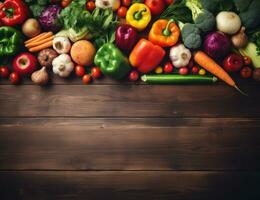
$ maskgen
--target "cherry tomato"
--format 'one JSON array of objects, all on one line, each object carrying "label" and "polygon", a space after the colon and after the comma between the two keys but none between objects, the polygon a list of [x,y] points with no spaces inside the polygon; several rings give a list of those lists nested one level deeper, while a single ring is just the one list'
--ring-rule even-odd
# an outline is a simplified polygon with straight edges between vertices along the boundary
[{"label": "cherry tomato", "polygon": [[101,77],[102,75],[102,74],[101,70],[97,67],[92,67],[91,72],[92,77],[97,79]]},{"label": "cherry tomato", "polygon": [[87,1],[86,8],[87,10],[91,12],[96,8],[95,3],[96,2],[90,1],[88,3]]},{"label": "cherry tomato", "polygon": [[88,84],[90,83],[92,79],[90,75],[89,74],[85,74],[82,78],[83,83],[87,85]]},{"label": "cherry tomato", "polygon": [[131,71],[129,75],[129,80],[133,81],[137,81],[139,78],[139,73],[136,71]]},{"label": "cherry tomato", "polygon": [[4,66],[0,68],[0,76],[3,78],[7,78],[9,76],[10,72],[8,67],[6,66]]},{"label": "cherry tomato", "polygon": [[77,67],[76,65],[75,72],[78,77],[80,77],[84,76],[85,72],[85,68],[82,66],[78,65]]},{"label": "cherry tomato", "polygon": [[252,69],[250,67],[246,66],[242,68],[240,72],[241,77],[244,78],[250,78],[252,75]]},{"label": "cherry tomato", "polygon": [[186,67],[181,67],[179,70],[179,74],[183,75],[187,75],[189,72],[188,68]]},{"label": "cherry tomato", "polygon": [[20,82],[20,78],[17,72],[12,72],[10,75],[10,79],[11,83],[15,85],[19,83]]},{"label": "cherry tomato", "polygon": [[243,58],[245,66],[246,65],[250,65],[251,63],[251,58],[247,56],[244,56]]},{"label": "cherry tomato", "polygon": [[167,62],[164,66],[164,73],[172,73],[173,71],[173,66],[171,62]]},{"label": "cherry tomato", "polygon": [[129,7],[131,4],[131,0],[122,0],[123,7],[124,6]]},{"label": "cherry tomato", "polygon": [[192,69],[192,73],[194,74],[198,74],[199,72],[199,67],[197,66],[193,66]]},{"label": "cherry tomato", "polygon": [[168,5],[172,4],[174,1],[175,0],[164,0],[164,2]]},{"label": "cherry tomato", "polygon": [[127,8],[123,6],[121,7],[117,10],[117,15],[122,18],[125,18],[127,12]]}]

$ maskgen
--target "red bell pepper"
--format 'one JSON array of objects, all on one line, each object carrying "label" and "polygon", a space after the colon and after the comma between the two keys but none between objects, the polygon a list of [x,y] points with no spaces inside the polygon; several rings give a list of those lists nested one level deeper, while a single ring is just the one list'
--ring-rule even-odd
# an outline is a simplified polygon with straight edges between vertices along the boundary
[{"label": "red bell pepper", "polygon": [[151,42],[145,39],[141,39],[136,45],[132,51],[129,57],[130,64],[134,67],[135,67],[142,73],[147,73],[155,69],[157,66],[163,59],[165,55],[165,50],[161,47],[157,45],[155,45]]},{"label": "red bell pepper", "polygon": [[9,26],[13,26],[21,24],[27,19],[29,12],[27,5],[21,0],[5,0],[5,2],[1,4],[0,5],[0,20],[4,25]]}]

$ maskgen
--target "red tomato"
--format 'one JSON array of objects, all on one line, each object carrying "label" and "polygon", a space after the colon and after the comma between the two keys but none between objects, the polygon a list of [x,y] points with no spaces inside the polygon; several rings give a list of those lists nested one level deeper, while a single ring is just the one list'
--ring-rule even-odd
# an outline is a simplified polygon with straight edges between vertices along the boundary
[{"label": "red tomato", "polygon": [[10,75],[10,79],[11,83],[15,85],[19,83],[20,82],[20,78],[17,72],[12,72]]},{"label": "red tomato", "polygon": [[243,58],[245,66],[246,65],[250,65],[251,63],[251,58],[247,56],[244,56]]},{"label": "red tomato", "polygon": [[6,66],[2,66],[4,67],[0,67],[0,76],[3,78],[7,78],[9,76],[10,72],[8,67]]},{"label": "red tomato", "polygon": [[131,4],[131,0],[122,0],[123,7],[124,6],[129,7]]},{"label": "red tomato", "polygon": [[164,2],[168,5],[172,4],[174,1],[175,0],[164,0]]},{"label": "red tomato", "polygon": [[242,68],[240,72],[241,77],[244,78],[250,78],[252,75],[252,69],[250,67],[246,66]]},{"label": "red tomato", "polygon": [[85,72],[85,68],[82,66],[78,65],[77,67],[76,65],[75,72],[78,77],[80,77],[84,76]]},{"label": "red tomato", "polygon": [[173,71],[173,66],[171,62],[167,62],[164,66],[164,69],[163,69],[165,73],[172,73]]},{"label": "red tomato", "polygon": [[137,81],[139,78],[139,73],[136,71],[131,71],[129,75],[129,80],[132,81]]},{"label": "red tomato", "polygon": [[192,73],[194,74],[198,74],[199,72],[199,67],[195,66],[193,66],[192,69]]},{"label": "red tomato", "polygon": [[190,72],[189,71],[187,67],[181,67],[179,70],[179,74],[182,75],[186,75]]},{"label": "red tomato", "polygon": [[91,12],[96,8],[95,3],[96,2],[90,1],[88,3],[87,1],[86,8],[87,10]]},{"label": "red tomato", "polygon": [[82,78],[83,83],[87,85],[88,84],[90,83],[92,79],[90,75],[89,74],[85,74]]},{"label": "red tomato", "polygon": [[165,4],[164,0],[145,0],[145,4],[147,5],[150,10],[153,16],[154,15],[160,15],[162,13],[165,8]]},{"label": "red tomato", "polygon": [[102,75],[102,74],[101,70],[97,67],[92,67],[91,72],[92,77],[97,79],[101,77]]},{"label": "red tomato", "polygon": [[121,7],[117,10],[117,15],[122,18],[125,18],[127,12],[127,8],[123,6]]}]

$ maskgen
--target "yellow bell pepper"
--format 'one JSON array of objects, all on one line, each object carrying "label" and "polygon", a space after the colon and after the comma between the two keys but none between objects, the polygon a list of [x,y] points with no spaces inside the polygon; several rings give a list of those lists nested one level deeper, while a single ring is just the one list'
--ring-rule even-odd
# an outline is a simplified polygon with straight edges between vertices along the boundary
[{"label": "yellow bell pepper", "polygon": [[134,3],[128,10],[126,15],[126,19],[127,23],[134,27],[138,30],[141,31],[145,29],[149,23],[151,19],[151,13],[149,9],[145,4],[139,3]]}]

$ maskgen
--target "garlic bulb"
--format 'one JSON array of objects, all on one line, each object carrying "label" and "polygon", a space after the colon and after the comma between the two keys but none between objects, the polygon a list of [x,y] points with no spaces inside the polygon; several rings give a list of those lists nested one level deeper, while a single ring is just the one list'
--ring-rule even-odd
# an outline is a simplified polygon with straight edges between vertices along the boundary
[{"label": "garlic bulb", "polygon": [[47,72],[46,67],[42,67],[41,69],[34,72],[31,76],[31,80],[36,84],[42,86],[47,84],[49,80],[49,76]]}]

